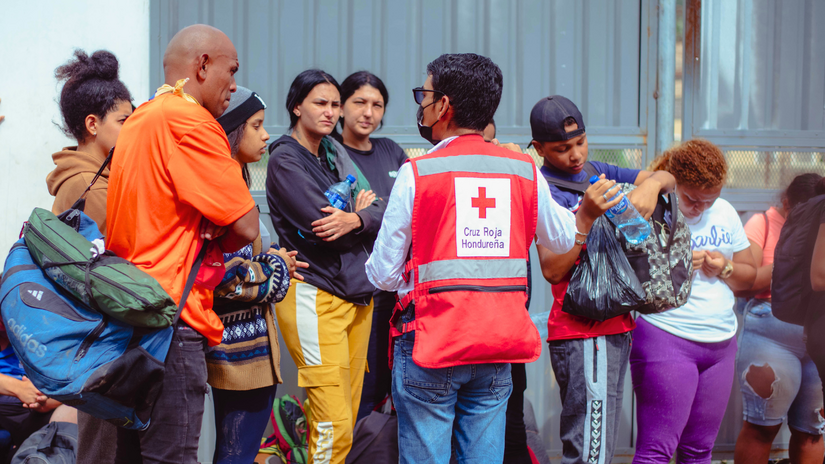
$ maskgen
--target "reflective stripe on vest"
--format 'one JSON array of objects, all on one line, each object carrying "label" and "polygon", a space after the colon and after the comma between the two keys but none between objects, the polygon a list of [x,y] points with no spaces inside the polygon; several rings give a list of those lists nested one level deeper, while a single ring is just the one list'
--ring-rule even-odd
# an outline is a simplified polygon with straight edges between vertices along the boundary
[{"label": "reflective stripe on vest", "polygon": [[535,169],[533,164],[525,161],[482,155],[458,155],[445,157],[425,159],[417,161],[418,175],[424,176],[454,172],[461,172],[491,174],[513,175],[534,181]]},{"label": "reflective stripe on vest", "polygon": [[457,279],[489,279],[512,278],[527,278],[526,260],[522,259],[456,259],[454,260],[442,260],[420,265],[418,280],[421,283],[440,280]]}]

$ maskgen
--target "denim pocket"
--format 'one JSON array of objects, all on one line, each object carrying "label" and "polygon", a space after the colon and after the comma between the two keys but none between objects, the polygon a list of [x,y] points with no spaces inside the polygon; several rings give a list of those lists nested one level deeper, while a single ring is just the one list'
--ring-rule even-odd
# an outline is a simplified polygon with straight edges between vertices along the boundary
[{"label": "denim pocket", "polygon": [[422,401],[432,403],[448,393],[451,382],[453,367],[441,368],[423,368],[414,363],[412,356],[413,343],[405,340],[400,340],[395,349],[401,349],[401,357],[403,373],[403,383],[405,391],[412,396]]},{"label": "denim pocket", "polygon": [[508,363],[497,363],[492,365],[495,370],[490,388],[490,392],[500,399],[508,395],[512,387],[511,365]]}]

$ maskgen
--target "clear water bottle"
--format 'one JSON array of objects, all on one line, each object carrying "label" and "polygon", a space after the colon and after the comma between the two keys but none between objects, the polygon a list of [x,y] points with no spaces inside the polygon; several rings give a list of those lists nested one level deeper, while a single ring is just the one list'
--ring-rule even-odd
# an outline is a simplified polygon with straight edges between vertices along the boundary
[{"label": "clear water bottle", "polygon": [[325,194],[332,206],[341,210],[345,210],[351,196],[352,185],[355,183],[356,179],[353,175],[348,175],[345,181],[334,184],[326,190]]},{"label": "clear water bottle", "polygon": [[530,315],[533,322],[537,328],[542,341],[548,337],[548,323],[550,311],[546,311]]},{"label": "clear water bottle", "polygon": [[[635,245],[644,241],[651,233],[651,229],[648,222],[642,217],[625,195],[618,204],[609,209],[605,214],[608,218],[622,233],[628,242]],[[589,181],[592,184],[600,180],[599,176],[592,176]],[[615,199],[620,193],[617,193],[607,201]]]}]

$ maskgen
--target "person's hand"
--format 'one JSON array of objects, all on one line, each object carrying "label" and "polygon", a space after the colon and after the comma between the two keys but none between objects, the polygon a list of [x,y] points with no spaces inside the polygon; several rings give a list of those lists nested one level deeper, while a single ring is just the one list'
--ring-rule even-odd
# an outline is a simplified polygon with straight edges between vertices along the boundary
[{"label": "person's hand", "polygon": [[290,277],[298,280],[303,281],[304,277],[296,272],[298,268],[308,268],[309,264],[305,262],[296,260],[297,251],[287,251],[284,247],[277,249],[271,247],[267,254],[277,254],[284,260],[287,265]]},{"label": "person's hand", "polygon": [[216,225],[204,217],[202,220],[200,230],[200,238],[206,240],[213,240],[225,234],[228,229],[227,227],[221,227]]},{"label": "person's hand", "polygon": [[29,407],[29,409],[39,413],[47,413],[54,410],[62,404],[56,400],[49,398],[42,402],[40,402],[34,407]]},{"label": "person's hand", "polygon": [[622,193],[609,202],[605,197],[611,197],[617,193],[618,189],[614,180],[606,180],[601,174],[599,181],[589,186],[583,197],[578,214],[581,213],[583,219],[591,225],[597,218],[601,216],[608,210],[619,203],[624,196]]},{"label": "person's hand", "polygon": [[347,234],[361,225],[361,218],[356,214],[343,211],[332,206],[328,206],[321,209],[322,212],[330,214],[326,217],[315,221],[311,223],[313,233],[325,241],[333,241]]},{"label": "person's hand", "polygon": [[[0,123],[2,123],[5,118],[5,116],[4,115],[0,115]],[[2,101],[1,98],[0,101]]]},{"label": "person's hand", "polygon": [[45,403],[48,398],[39,391],[25,375],[21,380],[16,382],[12,393],[22,402],[24,407],[33,409],[37,408],[40,404]]},{"label": "person's hand", "polygon": [[715,277],[719,275],[727,263],[727,259],[719,252],[715,251],[707,251],[702,266],[702,272],[706,274],[709,277]]},{"label": "person's hand", "polygon": [[376,197],[375,193],[372,190],[366,191],[362,189],[358,194],[356,198],[355,209],[356,212],[361,210],[367,207],[372,204]]},{"label": "person's hand", "polygon": [[694,271],[699,271],[704,263],[707,252],[702,250],[693,250],[692,255],[693,267]]},{"label": "person's hand", "polygon": [[509,143],[501,144],[496,137],[490,141],[492,144],[497,146],[511,150],[519,153],[523,153],[523,152],[520,146],[514,143]]},{"label": "person's hand", "polygon": [[649,220],[653,213],[657,204],[661,189],[661,184],[652,179],[648,179],[627,195],[628,199],[645,219]]}]

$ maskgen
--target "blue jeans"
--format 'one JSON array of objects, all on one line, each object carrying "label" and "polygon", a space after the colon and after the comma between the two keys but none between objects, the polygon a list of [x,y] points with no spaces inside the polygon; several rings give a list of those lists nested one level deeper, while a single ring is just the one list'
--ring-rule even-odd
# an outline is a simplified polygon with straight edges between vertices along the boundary
[{"label": "blue jeans", "polygon": [[[739,349],[737,353],[736,368],[739,375],[744,405],[743,412],[745,421],[758,426],[772,426],[781,424],[787,416],[789,427],[811,435],[821,434],[825,429],[825,423],[817,411],[823,406],[822,387],[817,368],[807,352],[803,338],[803,327],[778,320],[773,316],[770,302],[753,299],[748,302],[744,310],[743,329],[738,341]],[[747,382],[747,375],[751,366],[768,366],[773,370],[775,379],[771,387],[772,393],[769,398],[760,397]]]},{"label": "blue jeans", "polygon": [[273,404],[276,394],[277,385],[244,391],[221,390],[216,388],[212,388],[215,412],[216,430],[216,446],[212,464],[243,464],[254,462],[273,408]]},{"label": "blue jeans", "polygon": [[501,463],[503,459],[507,401],[512,391],[511,366],[507,363],[466,365],[434,369],[418,367],[412,360],[414,331],[394,339],[392,391],[398,418],[400,463],[449,463],[451,454],[451,437],[455,448],[458,463]]}]

